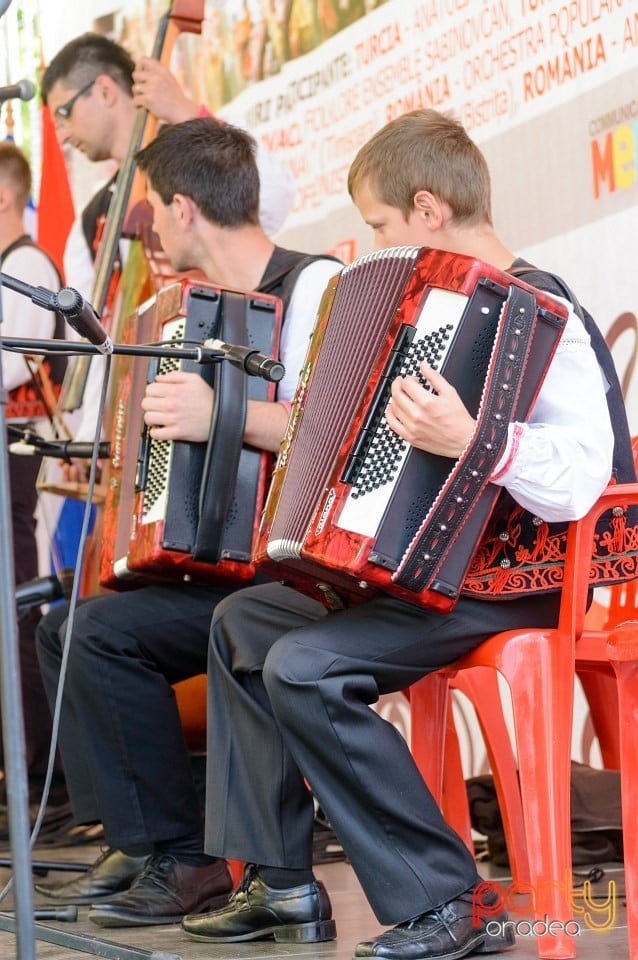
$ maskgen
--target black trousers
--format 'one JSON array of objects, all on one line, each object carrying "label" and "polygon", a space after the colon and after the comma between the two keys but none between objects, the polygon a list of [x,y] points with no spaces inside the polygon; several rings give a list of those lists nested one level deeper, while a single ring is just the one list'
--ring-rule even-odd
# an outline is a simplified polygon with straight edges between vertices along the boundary
[{"label": "black trousers", "polygon": [[[71,802],[78,823],[103,822],[108,845],[120,848],[143,846],[188,835],[202,830],[201,806],[195,787],[172,684],[206,671],[209,628],[215,604],[230,592],[230,588],[181,585],[151,586],[124,593],[99,596],[82,601],[76,609],[67,666],[59,741]],[[38,651],[48,699],[53,709],[60,673],[68,607],[64,605],[45,616],[38,627]]]},{"label": "black trousers", "polygon": [[209,853],[280,867],[307,868],[311,865],[312,801],[304,776],[340,839],[379,922],[396,925],[458,895],[479,881],[474,861],[461,839],[448,827],[418,771],[402,735],[370,707],[380,695],[405,689],[425,674],[458,658],[497,631],[519,627],[552,626],[557,622],[558,602],[556,595],[498,602],[461,600],[453,612],[442,616],[384,596],[340,613],[327,614],[319,604],[277,583],[238,592],[217,607],[212,625],[209,670],[208,764],[212,774],[207,783],[206,848]]},{"label": "black trousers", "polygon": [[[40,802],[46,775],[51,739],[51,721],[36,652],[35,633],[41,610],[33,607],[18,623],[18,653],[20,665],[29,803],[36,804]],[[38,576],[38,563],[35,513],[37,502],[36,482],[42,458],[16,455],[9,453],[9,475],[15,583],[20,584]],[[66,802],[66,789],[60,760],[57,756],[48,801],[56,805]],[[0,740],[0,767],[4,767],[4,756]]]}]

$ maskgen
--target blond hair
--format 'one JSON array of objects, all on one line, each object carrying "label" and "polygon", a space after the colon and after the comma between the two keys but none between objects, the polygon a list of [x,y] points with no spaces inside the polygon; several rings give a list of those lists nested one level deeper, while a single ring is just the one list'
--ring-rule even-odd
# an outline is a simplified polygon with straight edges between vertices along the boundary
[{"label": "blond hair", "polygon": [[365,183],[379,201],[399,209],[407,219],[413,208],[415,193],[425,189],[448,204],[456,221],[470,223],[486,222],[491,224],[491,188],[489,171],[484,156],[463,127],[451,114],[425,108],[401,115],[379,130],[358,152],[349,170],[348,185],[350,196],[354,199],[358,189]]},{"label": "blond hair", "polygon": [[22,152],[13,142],[5,140],[0,142],[0,179],[5,182],[9,182],[14,192],[17,207],[22,212],[25,208],[29,199],[31,188],[31,173],[28,161]]}]

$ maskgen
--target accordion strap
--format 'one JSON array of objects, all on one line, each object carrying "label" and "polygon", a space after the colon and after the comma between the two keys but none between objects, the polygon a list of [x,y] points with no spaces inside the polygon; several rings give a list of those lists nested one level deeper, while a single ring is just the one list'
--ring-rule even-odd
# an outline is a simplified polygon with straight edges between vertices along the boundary
[{"label": "accordion strap", "polygon": [[[489,367],[476,429],[473,436],[432,506],[419,531],[408,548],[393,579],[395,583],[416,592],[433,585],[450,550],[468,524],[475,521],[475,512],[482,497],[493,503],[501,491],[496,487],[488,487],[490,475],[501,454],[507,440],[508,426],[515,415],[521,384],[527,367],[536,325],[536,299],[530,291],[513,284],[504,305]],[[437,589],[445,591],[444,585],[437,582]],[[485,514],[486,523],[492,506]],[[474,550],[467,557],[468,566]]]},{"label": "accordion strap", "polygon": [[[199,508],[199,520],[193,554],[194,559],[214,563],[219,561],[224,522],[232,503],[243,440],[247,403],[246,373],[227,362],[222,361],[217,367],[214,383],[215,394],[213,415],[203,471]],[[221,319],[221,338],[228,342],[242,344],[247,342],[245,296],[225,290],[222,294]]]}]

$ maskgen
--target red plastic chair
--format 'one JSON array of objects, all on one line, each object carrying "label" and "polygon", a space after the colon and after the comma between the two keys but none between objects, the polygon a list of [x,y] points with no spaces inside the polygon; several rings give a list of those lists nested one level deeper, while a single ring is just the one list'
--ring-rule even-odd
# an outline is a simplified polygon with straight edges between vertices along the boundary
[{"label": "red plastic chair", "polygon": [[[621,756],[618,721],[619,709],[616,677],[606,663],[600,644],[612,628],[635,616],[638,611],[638,580],[604,588],[605,602],[600,602],[600,592],[586,613],[584,634],[576,647],[576,671],[587,702],[593,729],[598,741],[604,766],[608,769],[620,770]],[[500,705],[500,694],[496,673],[479,668],[465,671],[450,680],[452,687],[463,692],[474,706],[485,743],[490,769],[497,772],[496,779],[504,796],[504,831],[514,882],[524,888],[529,881],[526,844],[522,818],[522,808],[515,769],[516,761]],[[442,786],[442,806],[449,821],[473,851],[469,806],[465,790],[461,789],[462,774],[460,753],[451,711],[448,716],[444,774]],[[638,469],[638,436],[632,441],[636,465]],[[597,656],[592,659],[591,643],[596,646]],[[589,652],[585,650],[583,641],[589,637]]]},{"label": "red plastic chair", "polygon": [[621,759],[621,787],[625,873],[625,886],[630,954],[630,960],[638,960],[638,834],[634,829],[634,818],[638,805],[638,740],[636,728],[638,717],[638,621],[632,621],[621,625],[612,631],[606,645],[606,652],[615,673],[618,685],[619,727]]},{"label": "red plastic chair", "polygon": [[[585,615],[585,631],[576,644],[576,671],[588,705],[593,728],[598,741],[604,767],[619,771],[621,763],[618,717],[619,713],[617,683],[612,667],[603,660],[602,644],[612,628],[638,613],[637,581],[606,588],[609,602],[605,604],[595,601]],[[489,767],[495,773],[502,799],[503,827],[513,879],[517,887],[525,890],[529,883],[529,869],[515,754],[512,749],[509,731],[502,711],[496,670],[477,667],[462,671],[450,679],[451,687],[463,693],[473,706],[486,748]],[[451,709],[448,709],[444,766],[441,784],[436,788],[447,819],[465,841],[470,851],[474,850],[468,799],[466,794],[459,745]],[[425,752],[421,734],[418,729],[414,735],[419,757]],[[427,708],[425,702],[415,703],[414,721],[421,726],[417,711]],[[598,655],[592,661],[592,643]]]},{"label": "red plastic chair", "polygon": [[[554,960],[575,957],[575,939],[563,928],[572,918],[570,794],[570,763],[574,685],[578,655],[578,669],[612,673],[607,654],[607,631],[585,631],[585,615],[595,521],[606,509],[638,503],[638,484],[611,485],[584,519],[569,525],[566,565],[558,627],[554,629],[502,632],[451,666],[426,677],[410,689],[412,751],[418,765],[435,796],[442,801],[446,730],[448,722],[448,689],[451,682],[467,692],[477,711],[493,770],[515,881],[512,889],[527,889],[532,895],[535,919],[559,921],[564,932],[554,930],[538,937],[538,956]],[[504,677],[511,691],[518,770],[517,782],[514,755],[505,748],[509,741],[497,692],[496,670]],[[462,825],[462,801],[448,818],[466,836],[467,821]],[[621,771],[632,759],[624,737]],[[621,695],[623,702],[630,701],[633,690],[628,683]],[[632,874],[638,863],[625,858],[625,871]],[[462,779],[456,790],[466,792]],[[617,671],[619,694],[622,674]]]},{"label": "red plastic chair", "polygon": [[[199,753],[206,750],[207,685],[206,675],[202,674],[177,683],[173,687],[175,694],[184,736],[188,747],[191,752]],[[243,862],[235,860],[227,860],[228,866],[235,886],[240,882],[244,868]]]},{"label": "red plastic chair", "polygon": [[[609,769],[621,769],[621,753],[618,722],[619,710],[617,684],[612,672],[608,672],[600,667],[604,660],[601,652],[594,662],[594,667],[582,647],[582,657],[577,646],[576,651],[576,670],[588,704],[593,728],[598,740],[604,766]],[[608,604],[600,603],[596,597],[585,618],[585,633],[608,632],[614,627],[635,616],[638,611],[638,581],[612,586],[605,591]],[[635,466],[638,471],[638,437],[633,437],[632,442]]]},{"label": "red plastic chair", "polygon": [[207,713],[206,692],[207,688],[206,675],[202,674],[176,683],[173,687],[185,740],[189,749],[193,753],[201,753],[206,751],[206,719]]},{"label": "red plastic chair", "polygon": [[[603,658],[600,647],[595,647],[598,655],[591,661],[591,649],[586,649],[584,643],[579,643],[576,648],[576,670],[588,704],[593,728],[598,739],[604,766],[610,769],[621,769],[621,752],[618,721],[619,709],[617,681],[612,671],[603,670]],[[623,584],[618,584],[608,589],[608,605],[602,605],[595,600],[585,619],[585,630],[582,640],[590,639],[590,643],[595,642],[596,635],[607,634],[615,627],[638,615],[638,580]]]}]

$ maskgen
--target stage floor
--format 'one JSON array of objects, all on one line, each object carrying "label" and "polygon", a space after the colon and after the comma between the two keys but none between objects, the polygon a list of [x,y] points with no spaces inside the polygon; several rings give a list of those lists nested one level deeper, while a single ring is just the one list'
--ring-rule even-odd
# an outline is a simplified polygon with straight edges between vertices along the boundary
[{"label": "stage floor", "polygon": [[[351,960],[356,942],[376,934],[382,929],[367,903],[351,868],[347,863],[339,862],[316,866],[316,874],[324,881],[330,894],[338,931],[338,940],[329,943],[298,946],[267,941],[226,945],[213,945],[189,941],[176,926],[111,929],[103,930],[87,920],[88,907],[78,907],[78,922],[38,922],[34,954],[40,960],[66,960],[75,955],[115,957],[119,960],[176,960],[250,960],[254,958],[329,958],[333,960]],[[615,916],[596,911],[595,919],[603,926],[609,921],[606,932],[596,932],[581,919],[581,933],[575,937],[577,957],[581,960],[629,960],[622,864],[603,865],[605,876],[593,886],[593,894],[603,901],[607,896],[610,880],[615,882]],[[46,860],[82,863],[90,863],[100,854],[100,847],[40,848],[34,850],[33,861]],[[506,955],[512,960],[532,960],[538,955],[534,936],[518,936],[516,947]],[[0,931],[0,960],[24,959],[24,950],[18,954],[16,936],[12,933]],[[508,879],[504,871],[492,871],[481,865],[483,875],[499,877],[507,886]],[[68,879],[74,874],[50,871],[47,880]],[[47,931],[53,931],[55,938],[66,938],[60,943],[49,943],[42,935],[48,936]],[[9,870],[0,868],[0,881],[4,887],[10,876]],[[14,907],[10,893],[1,907],[7,911]],[[513,919],[520,921],[527,917],[521,905]],[[51,906],[36,896],[34,906]],[[10,858],[7,851],[0,856]],[[586,872],[584,868],[578,868],[579,873]]]}]

